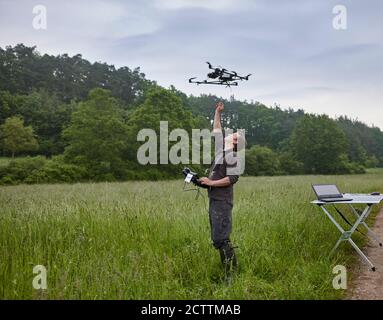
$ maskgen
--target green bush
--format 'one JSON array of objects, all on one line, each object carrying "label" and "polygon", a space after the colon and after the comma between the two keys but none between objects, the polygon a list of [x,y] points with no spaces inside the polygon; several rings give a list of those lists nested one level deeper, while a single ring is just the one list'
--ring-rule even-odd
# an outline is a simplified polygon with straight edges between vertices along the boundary
[{"label": "green bush", "polygon": [[279,157],[280,169],[283,174],[292,175],[304,174],[304,167],[303,163],[299,162],[300,161],[295,160],[292,154],[288,152],[284,152],[279,155]]},{"label": "green bush", "polygon": [[347,170],[348,168],[347,173],[354,174],[362,174],[366,173],[366,171],[364,167],[360,164],[354,162],[350,162],[346,164]]},{"label": "green bush", "polygon": [[[163,166],[154,166],[150,167],[146,166],[142,167],[136,167],[133,171],[133,169],[126,170],[126,180],[139,180],[156,181],[163,180],[182,179],[182,167],[174,165],[172,171],[166,170],[161,167]],[[204,170],[199,170],[201,166],[193,166],[193,170],[197,171],[202,177],[204,174]],[[169,169],[170,165],[167,165],[166,168]]]},{"label": "green bush", "polygon": [[12,185],[16,184],[16,182],[12,180],[13,179],[9,176],[5,176],[1,178],[0,181],[0,185]]},{"label": "green bush", "polygon": [[368,157],[365,163],[365,166],[368,168],[374,168],[379,166],[379,160],[375,155],[371,155],[373,156]]},{"label": "green bush", "polygon": [[15,184],[23,182],[30,175],[37,170],[41,169],[46,163],[46,157],[38,156],[36,157],[26,157],[24,158],[11,160],[8,165],[9,166],[3,167],[0,171],[0,178],[2,184]]},{"label": "green bush", "polygon": [[51,160],[48,160],[41,156],[36,157],[27,157],[25,158],[12,160],[7,166],[0,167],[0,184],[4,184],[33,183],[42,183],[71,182],[82,181],[86,175],[86,170],[82,167],[71,164],[64,163],[61,157],[56,157]]},{"label": "green bush", "polygon": [[280,167],[280,163],[277,154],[273,151],[267,147],[256,145],[249,148],[251,149],[246,150],[246,160],[245,173],[249,175],[256,176],[270,176],[274,175],[281,174]]},{"label": "green bush", "polygon": [[51,160],[48,160],[44,167],[34,171],[23,181],[26,183],[48,183],[65,182],[69,183],[83,180],[86,175],[86,170],[79,166],[71,164],[64,163],[61,158],[58,157]]},{"label": "green bush", "polygon": [[339,158],[339,160],[334,168],[335,175],[336,174],[361,174],[366,173],[364,166],[358,163],[354,162],[350,162],[347,155],[346,154],[342,154]]}]

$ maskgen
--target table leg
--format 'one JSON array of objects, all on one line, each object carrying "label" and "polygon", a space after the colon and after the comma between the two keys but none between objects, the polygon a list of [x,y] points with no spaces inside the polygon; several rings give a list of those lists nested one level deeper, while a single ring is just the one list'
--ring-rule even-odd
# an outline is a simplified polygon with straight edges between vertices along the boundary
[{"label": "table leg", "polygon": [[350,243],[358,253],[365,261],[366,262],[371,266],[372,271],[375,271],[376,269],[372,262],[367,258],[367,257],[359,248],[354,242],[351,238],[347,240],[350,242]]},{"label": "table leg", "polygon": [[375,267],[372,263],[367,257],[359,248],[354,242],[351,238],[352,234],[354,233],[360,223],[361,224],[367,218],[370,213],[372,209],[372,205],[367,205],[367,206],[361,215],[358,215],[358,219],[357,220],[354,224],[349,231],[345,231],[340,225],[332,216],[325,207],[326,206],[322,205],[320,206],[325,213],[328,217],[334,224],[342,234],[341,236],[332,250],[331,249],[330,255],[330,257],[333,253],[338,247],[342,241],[348,241],[362,258],[370,265],[372,270],[375,271]]},{"label": "table leg", "polygon": [[[383,242],[368,226],[365,222],[365,218],[361,223],[366,229],[368,233],[374,239],[378,242],[380,246],[383,246]],[[355,208],[351,205],[350,206],[350,207],[352,211],[357,218],[360,217],[358,213]]]}]

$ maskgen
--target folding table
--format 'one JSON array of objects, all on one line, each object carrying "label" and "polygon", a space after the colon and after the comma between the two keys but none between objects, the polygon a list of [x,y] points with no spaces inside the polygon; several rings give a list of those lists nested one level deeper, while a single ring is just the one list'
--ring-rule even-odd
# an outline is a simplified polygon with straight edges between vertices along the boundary
[{"label": "folding table", "polygon": [[[353,199],[350,201],[343,201],[325,202],[318,200],[312,201],[311,203],[319,206],[328,217],[331,220],[341,233],[341,236],[332,250],[330,254],[331,255],[343,241],[348,241],[354,248],[363,259],[370,265],[372,270],[375,271],[376,269],[372,262],[368,258],[359,248],[352,239],[352,235],[357,229],[359,225],[363,225],[366,229],[368,235],[376,241],[382,248],[383,242],[368,226],[365,222],[372,210],[373,206],[383,202],[383,195],[376,195],[376,196],[365,194],[343,194],[344,198]],[[327,209],[326,206],[335,205],[348,205],[355,216],[356,217],[356,221],[348,231],[344,230],[341,225],[337,222]],[[362,204],[366,206],[362,213],[359,213],[357,209],[354,206],[355,205]]]}]

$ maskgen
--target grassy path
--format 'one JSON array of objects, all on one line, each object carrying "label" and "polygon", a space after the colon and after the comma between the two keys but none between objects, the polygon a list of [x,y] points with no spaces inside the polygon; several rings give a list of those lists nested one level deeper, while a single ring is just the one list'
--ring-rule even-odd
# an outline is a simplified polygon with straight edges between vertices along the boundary
[{"label": "grassy path", "polygon": [[[354,281],[352,293],[350,299],[375,300],[383,300],[383,248],[379,246],[376,242],[371,240],[367,244],[364,250],[369,258],[376,266],[377,270],[373,272],[364,264],[362,262],[356,271],[357,275]],[[378,236],[383,237],[383,208],[377,216],[373,230]]]}]

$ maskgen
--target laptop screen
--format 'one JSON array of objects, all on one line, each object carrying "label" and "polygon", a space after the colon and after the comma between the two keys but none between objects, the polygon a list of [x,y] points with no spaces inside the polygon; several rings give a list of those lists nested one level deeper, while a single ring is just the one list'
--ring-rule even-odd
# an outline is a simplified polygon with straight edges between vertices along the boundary
[{"label": "laptop screen", "polygon": [[313,188],[318,198],[329,197],[340,197],[342,196],[340,191],[339,190],[336,185],[313,185]]}]

